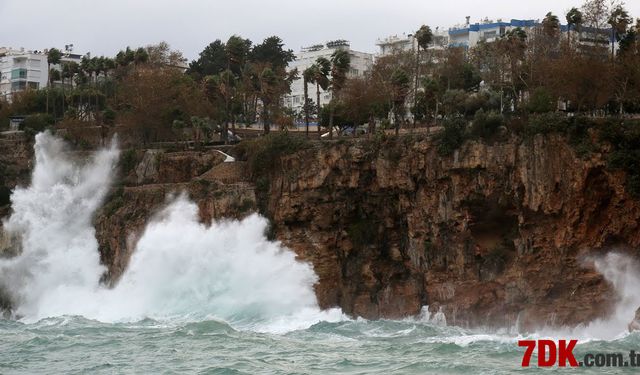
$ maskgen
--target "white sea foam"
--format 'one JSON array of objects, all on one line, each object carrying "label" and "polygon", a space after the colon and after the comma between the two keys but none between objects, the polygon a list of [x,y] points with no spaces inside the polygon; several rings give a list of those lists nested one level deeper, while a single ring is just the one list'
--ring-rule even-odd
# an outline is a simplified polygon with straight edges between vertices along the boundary
[{"label": "white sea foam", "polygon": [[573,327],[546,327],[536,331],[536,337],[549,337],[563,339],[568,338],[577,339],[581,342],[587,342],[593,340],[612,340],[619,339],[628,335],[628,325],[634,317],[636,309],[640,308],[640,267],[634,259],[627,255],[614,251],[602,256],[590,257],[585,261],[585,267],[593,266],[612,286],[617,298],[617,302],[611,314],[605,318],[595,320],[589,323]]},{"label": "white sea foam", "polygon": [[241,221],[224,221],[207,225],[198,222],[198,207],[184,196],[177,197],[149,223],[139,240],[128,267],[118,284],[112,290],[100,285],[99,280],[105,269],[99,262],[98,246],[91,220],[107,192],[118,154],[115,146],[98,152],[87,164],[80,165],[65,157],[63,143],[49,133],[43,133],[36,136],[36,163],[30,187],[16,189],[11,196],[13,213],[5,224],[6,230],[19,236],[23,253],[12,259],[0,261],[0,283],[7,288],[14,302],[16,315],[29,322],[55,316],[76,315],[107,322],[137,321],[146,318],[177,321],[195,321],[220,318],[238,328],[279,333],[308,327],[322,320],[335,321],[345,318],[340,310],[320,311],[312,287],[318,278],[309,264],[295,259],[295,254],[277,242],[268,241],[264,235],[267,223],[263,217],[253,215]]}]

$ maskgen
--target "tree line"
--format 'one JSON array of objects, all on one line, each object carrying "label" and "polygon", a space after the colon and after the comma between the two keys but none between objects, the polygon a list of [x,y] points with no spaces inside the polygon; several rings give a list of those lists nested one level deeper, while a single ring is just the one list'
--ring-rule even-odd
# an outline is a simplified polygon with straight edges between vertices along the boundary
[{"label": "tree line", "polygon": [[[415,32],[416,48],[377,58],[371,70],[360,76],[350,76],[351,56],[348,49],[337,48],[329,58],[319,58],[308,68],[300,72],[288,67],[296,57],[278,36],[268,37],[258,44],[235,34],[226,41],[216,40],[205,47],[196,59],[187,65],[184,57],[165,43],[132,49],[127,47],[112,57],[83,57],[80,63],[65,60],[61,51],[52,48],[48,53],[49,82],[46,88],[17,93],[10,102],[0,102],[0,126],[8,124],[8,116],[27,115],[26,126],[37,129],[56,124],[63,127],[94,125],[128,127],[135,130],[142,142],[183,139],[186,133],[202,139],[218,133],[220,141],[228,141],[236,126],[260,123],[265,134],[274,126],[285,128],[298,119],[304,120],[308,135],[310,120],[317,120],[331,138],[335,129],[341,132],[348,128],[372,133],[380,129],[399,129],[443,124],[452,119],[461,119],[483,125],[474,125],[479,133],[497,128],[510,117],[525,117],[532,114],[563,111],[593,115],[622,115],[640,112],[640,20],[634,21],[622,4],[609,5],[605,0],[588,0],[579,8],[573,8],[564,15],[566,26],[561,25],[558,15],[548,13],[539,25],[531,29],[513,28],[491,41],[481,41],[473,48],[456,47],[432,48],[434,36],[429,26],[423,25]],[[283,98],[290,93],[292,81],[301,78],[304,88],[302,113],[295,113],[284,104]],[[319,97],[322,91],[330,92],[332,101],[323,106]]]}]

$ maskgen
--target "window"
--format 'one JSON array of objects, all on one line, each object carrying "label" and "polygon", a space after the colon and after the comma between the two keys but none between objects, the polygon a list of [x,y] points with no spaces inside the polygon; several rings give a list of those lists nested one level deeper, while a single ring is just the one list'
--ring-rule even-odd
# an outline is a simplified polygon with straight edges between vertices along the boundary
[{"label": "window", "polygon": [[26,79],[27,77],[27,69],[22,69],[13,69],[11,75],[11,79]]},{"label": "window", "polygon": [[34,82],[31,81],[27,82],[29,88],[31,89],[35,89],[35,90],[39,89],[39,84],[38,82]]},{"label": "window", "polygon": [[15,81],[17,82],[12,82],[12,83],[11,87],[12,91],[18,91],[25,90],[26,88],[26,82],[24,81]]}]

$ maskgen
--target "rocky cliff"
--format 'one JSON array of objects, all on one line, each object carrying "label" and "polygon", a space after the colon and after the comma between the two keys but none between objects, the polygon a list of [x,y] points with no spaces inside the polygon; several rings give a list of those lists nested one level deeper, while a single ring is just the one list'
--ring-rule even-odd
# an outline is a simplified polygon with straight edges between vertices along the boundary
[{"label": "rocky cliff", "polygon": [[109,270],[103,280],[113,284],[123,272],[143,226],[172,193],[186,192],[199,206],[202,221],[242,217],[259,208],[270,218],[274,235],[303,259],[312,263],[319,278],[316,290],[321,307],[339,306],[347,313],[368,318],[397,318],[417,314],[424,305],[443,310],[449,323],[461,325],[512,325],[518,317],[525,326],[543,323],[577,324],[606,314],[616,298],[610,287],[590,265],[586,256],[615,249],[632,252],[640,245],[640,235],[637,229],[640,204],[625,191],[625,174],[606,169],[606,147],[580,158],[566,139],[558,135],[539,135],[527,140],[513,138],[493,144],[467,142],[451,156],[441,157],[433,140],[408,138],[382,142],[362,140],[325,142],[267,161],[271,168],[269,175],[252,183],[245,162],[225,163],[217,151],[170,152],[158,150],[124,151],[121,157],[121,177],[94,220],[102,258]]},{"label": "rocky cliff", "polygon": [[287,156],[271,179],[268,192],[268,210],[280,239],[313,265],[320,278],[316,293],[323,308],[338,305],[351,314],[371,318],[390,317],[397,318],[418,313],[422,305],[443,309],[450,323],[462,325],[512,325],[518,317],[524,326],[543,323],[574,324],[605,315],[616,298],[607,283],[585,260],[587,255],[614,249],[623,250],[640,246],[640,233],[637,228],[640,211],[640,204],[625,192],[625,175],[608,171],[603,154],[596,152],[580,159],[564,138],[557,135],[539,135],[527,140],[512,139],[491,145],[469,141],[450,157],[439,157],[433,142],[407,139],[374,146],[369,142],[338,143]]}]

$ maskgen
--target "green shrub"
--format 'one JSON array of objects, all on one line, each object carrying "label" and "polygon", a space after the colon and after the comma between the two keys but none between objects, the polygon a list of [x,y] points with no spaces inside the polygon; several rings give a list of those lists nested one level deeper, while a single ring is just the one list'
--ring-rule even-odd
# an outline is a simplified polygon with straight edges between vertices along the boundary
[{"label": "green shrub", "polygon": [[28,129],[35,133],[42,132],[54,123],[55,121],[52,115],[44,114],[35,114],[33,115],[27,116],[21,126],[24,130]]},{"label": "green shrub", "polygon": [[436,138],[438,141],[438,153],[442,156],[450,155],[463,144],[466,138],[466,121],[462,118],[453,118],[445,120],[442,131]]},{"label": "green shrub", "polygon": [[600,139],[611,144],[612,148],[608,161],[608,167],[615,170],[621,170],[625,172],[627,177],[626,184],[627,189],[630,194],[635,197],[640,197],[640,121],[627,121],[623,122],[617,121],[608,121],[602,127],[600,134]]},{"label": "green shrub", "polygon": [[537,134],[547,134],[555,132],[565,133],[569,123],[569,119],[566,115],[557,113],[541,113],[543,114],[533,115],[529,118],[529,123],[525,128],[525,136],[531,137]]},{"label": "green shrub", "polygon": [[553,97],[548,90],[542,87],[539,87],[532,92],[528,101],[526,105],[526,109],[531,113],[544,113],[551,112],[555,109]]},{"label": "green shrub", "polygon": [[241,159],[246,159],[249,165],[249,169],[253,179],[270,174],[280,163],[281,157],[287,155],[306,149],[310,148],[310,143],[307,139],[290,135],[287,133],[277,133],[268,135],[257,139],[243,142],[238,145],[237,150]]},{"label": "green shrub", "polygon": [[481,109],[475,112],[475,114],[471,130],[471,135],[476,138],[482,138],[486,140],[493,138],[497,135],[500,128],[505,123],[503,115],[493,112],[486,113]]},{"label": "green shrub", "polygon": [[133,170],[137,164],[138,160],[137,159],[136,151],[133,149],[128,149],[130,150],[123,151],[120,157],[119,161],[119,165],[121,172],[125,175],[129,174]]}]

